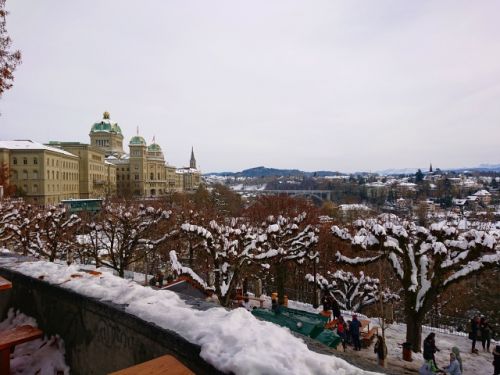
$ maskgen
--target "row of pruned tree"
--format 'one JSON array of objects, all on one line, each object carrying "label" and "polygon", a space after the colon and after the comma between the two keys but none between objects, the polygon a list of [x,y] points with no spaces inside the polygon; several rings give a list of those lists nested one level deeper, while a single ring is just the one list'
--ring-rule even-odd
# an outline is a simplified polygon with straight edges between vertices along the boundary
[{"label": "row of pruned tree", "polygon": [[[138,263],[169,262],[177,274],[190,276],[202,286],[214,291],[222,305],[228,305],[235,288],[246,276],[266,277],[272,275],[281,298],[285,295],[284,289],[290,279],[290,264],[314,272],[305,277],[304,282],[311,282],[333,296],[343,308],[357,311],[376,302],[394,301],[399,295],[403,301],[407,327],[407,341],[411,342],[415,351],[420,351],[421,326],[426,313],[430,311],[440,293],[459,281],[488,268],[499,266],[498,231],[493,225],[489,231],[474,230],[462,231],[455,225],[444,221],[425,227],[393,215],[382,215],[372,219],[359,220],[344,228],[329,224],[331,234],[319,236],[320,228],[318,217],[312,208],[288,198],[265,197],[253,204],[236,218],[215,215],[209,210],[193,210],[191,206],[180,204],[170,205],[168,210],[161,203],[156,207],[139,204],[107,202],[99,214],[88,217],[69,215],[60,206],[40,211],[28,205],[0,203],[0,241],[11,243],[19,252],[53,260],[57,259],[102,265],[115,269],[121,277],[131,265]],[[364,269],[371,263],[388,264],[397,280],[391,292],[382,282],[382,271],[376,279],[362,272],[358,275],[337,269],[339,265]],[[341,249],[333,256],[335,264],[328,258],[334,248]],[[326,237],[335,242],[321,243]]]}]

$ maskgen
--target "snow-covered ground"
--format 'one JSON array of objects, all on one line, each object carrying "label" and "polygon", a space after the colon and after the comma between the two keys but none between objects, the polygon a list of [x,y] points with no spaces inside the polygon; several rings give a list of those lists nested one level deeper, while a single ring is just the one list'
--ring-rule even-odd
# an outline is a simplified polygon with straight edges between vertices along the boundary
[{"label": "snow-covered ground", "polygon": [[[0,258],[0,265],[37,278],[43,276],[44,281],[70,289],[87,296],[103,300],[126,305],[126,311],[164,328],[177,332],[190,342],[201,345],[201,356],[219,370],[236,374],[298,374],[302,375],[315,374],[366,375],[375,373],[362,370],[333,355],[320,354],[309,350],[303,340],[291,334],[289,330],[270,323],[258,320],[250,312],[240,308],[229,311],[217,307],[203,311],[193,309],[174,293],[166,290],[155,290],[139,285],[132,281],[119,278],[109,273],[103,273],[99,276],[94,276],[84,272],[79,272],[79,266],[65,266],[43,261],[33,262],[16,262],[11,258]],[[81,277],[70,277],[78,273]]]},{"label": "snow-covered ground", "polygon": [[[439,367],[442,368],[449,364],[449,357],[452,347],[457,346],[460,350],[464,370],[463,375],[486,375],[494,373],[492,363],[493,357],[491,353],[484,352],[480,342],[476,343],[476,348],[480,350],[478,354],[471,354],[471,342],[465,333],[455,332],[423,326],[422,340],[431,332],[435,332],[436,336],[436,346],[441,351],[436,353],[436,361]],[[387,364],[389,369],[414,370],[416,373],[424,361],[421,353],[412,353],[413,361],[409,362],[403,361],[402,356],[402,348],[401,344],[405,342],[406,330],[406,324],[392,324],[387,327],[385,333],[388,350],[388,357]],[[319,312],[322,308],[314,309],[312,305],[293,301],[289,301],[289,307],[310,312]],[[375,363],[376,357],[372,350],[373,346],[356,353],[348,347],[347,351],[351,351],[355,355],[360,356],[371,360]],[[342,314],[345,320],[352,320],[352,313],[342,310]],[[371,318],[372,323],[371,327],[379,326],[379,318]],[[499,344],[493,341],[491,341],[490,352]],[[264,305],[270,302],[270,298],[264,297],[265,301]],[[361,314],[357,314],[359,318],[366,319],[367,317]]]},{"label": "snow-covered ground", "polygon": [[[11,375],[24,374],[53,375],[60,371],[66,375],[70,373],[70,368],[65,364],[64,353],[64,343],[62,339],[56,336],[56,337],[38,339],[17,345],[11,356],[10,367],[11,365]],[[0,335],[5,331],[23,325],[37,326],[36,320],[12,309],[10,309],[7,317],[4,321],[0,323]]]}]

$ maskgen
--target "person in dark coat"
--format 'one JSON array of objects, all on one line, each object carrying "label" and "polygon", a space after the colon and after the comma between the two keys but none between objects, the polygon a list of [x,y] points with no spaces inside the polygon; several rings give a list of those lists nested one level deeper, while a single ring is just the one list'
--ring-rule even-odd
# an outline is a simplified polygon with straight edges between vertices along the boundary
[{"label": "person in dark coat", "polygon": [[495,349],[492,351],[493,357],[493,363],[492,361],[494,368],[494,375],[500,375],[500,345],[496,345]]},{"label": "person in dark coat", "polygon": [[486,318],[485,317],[481,317],[479,328],[481,339],[483,351],[485,351],[490,352],[491,336],[491,328]]},{"label": "person in dark coat", "polygon": [[472,341],[472,344],[471,353],[478,353],[478,351],[475,347],[477,338],[478,337],[479,323],[479,318],[478,316],[474,316],[474,317],[471,321],[471,329],[469,337]]},{"label": "person in dark coat", "polygon": [[388,353],[384,338],[382,336],[378,335],[377,336],[377,342],[376,342],[374,347],[374,351],[377,355],[378,360],[378,364],[382,367],[386,367],[385,362],[387,357],[387,353]]},{"label": "person in dark coat", "polygon": [[330,305],[335,319],[339,319],[341,317],[341,313],[340,308],[338,303],[334,298],[330,296]]},{"label": "person in dark coat", "polygon": [[357,315],[353,315],[352,318],[353,318],[351,322],[349,327],[350,335],[352,339],[354,347],[354,350],[361,351],[360,332],[361,322],[357,319]]},{"label": "person in dark coat", "polygon": [[435,353],[440,350],[436,347],[435,340],[435,333],[431,332],[426,338],[424,341],[423,357],[426,362],[428,362],[432,361],[432,363],[437,370],[438,367],[435,360]]},{"label": "person in dark coat", "polygon": [[331,310],[330,299],[326,292],[325,294],[324,292],[322,299],[321,298],[321,302],[323,306],[323,311],[326,311],[324,312]]},{"label": "person in dark coat", "polygon": [[158,271],[156,277],[156,279],[158,283],[160,288],[163,287],[163,283],[164,277],[162,273],[160,272],[162,271]]}]

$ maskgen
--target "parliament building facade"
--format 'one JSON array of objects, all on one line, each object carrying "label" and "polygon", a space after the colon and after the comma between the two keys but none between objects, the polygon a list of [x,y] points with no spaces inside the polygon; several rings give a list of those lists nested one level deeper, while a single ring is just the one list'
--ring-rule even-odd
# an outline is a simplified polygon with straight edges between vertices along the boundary
[{"label": "parliament building facade", "polygon": [[105,112],[102,119],[91,126],[90,135],[90,144],[75,142],[59,142],[53,141],[45,145],[30,141],[0,141],[0,163],[7,165],[10,172],[9,184],[16,186],[17,190],[22,192],[26,200],[36,204],[55,204],[65,199],[101,198],[116,195],[124,197],[158,197],[174,192],[192,191],[198,188],[201,181],[201,174],[196,165],[196,161],[192,148],[189,167],[177,168],[167,163],[160,145],[154,141],[148,145],[143,137],[137,134],[129,140],[129,153],[124,152],[122,131],[118,124],[111,121],[109,113]]}]

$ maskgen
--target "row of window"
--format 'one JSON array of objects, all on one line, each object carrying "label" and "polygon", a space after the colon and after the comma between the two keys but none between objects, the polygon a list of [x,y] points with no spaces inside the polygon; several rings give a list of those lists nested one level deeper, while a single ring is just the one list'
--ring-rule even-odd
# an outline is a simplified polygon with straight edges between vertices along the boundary
[{"label": "row of window", "polygon": [[[62,180],[78,180],[78,174],[73,172],[61,172],[61,176]],[[59,179],[59,171],[47,171],[47,179]]]},{"label": "row of window", "polygon": [[[39,186],[38,184],[34,184],[31,186],[31,190],[29,190],[28,184],[23,184],[22,188],[23,188],[24,192],[28,193],[37,194],[39,193]],[[78,190],[78,186],[74,184],[64,184],[62,185],[63,191],[73,190],[71,191],[76,191]],[[47,186],[48,192],[59,192],[60,186],[59,184],[48,184]]]},{"label": "row of window", "polygon": [[110,145],[109,140],[102,140],[98,139],[97,141],[96,139],[96,146],[105,147],[106,147]]},{"label": "row of window", "polygon": [[95,171],[102,171],[100,172],[104,171],[104,166],[100,165],[90,164],[90,170]]},{"label": "row of window", "polygon": [[[27,157],[23,157],[22,161],[24,166],[28,164],[28,159]],[[16,165],[18,164],[18,160],[17,157],[13,157],[13,164]],[[38,163],[38,159],[39,158],[35,157],[33,159],[33,164],[37,165]]]},{"label": "row of window", "polygon": [[[64,168],[78,168],[78,164],[73,162],[66,161],[62,161],[60,165]],[[59,160],[57,159],[53,159],[47,158],[47,166],[58,167],[59,167]],[[28,157],[23,157],[22,160],[22,164],[24,165],[28,165]],[[38,159],[37,157],[33,157],[32,162],[33,165],[38,165]],[[18,159],[17,157],[13,157],[12,161],[13,165],[17,165],[18,163]]]}]

